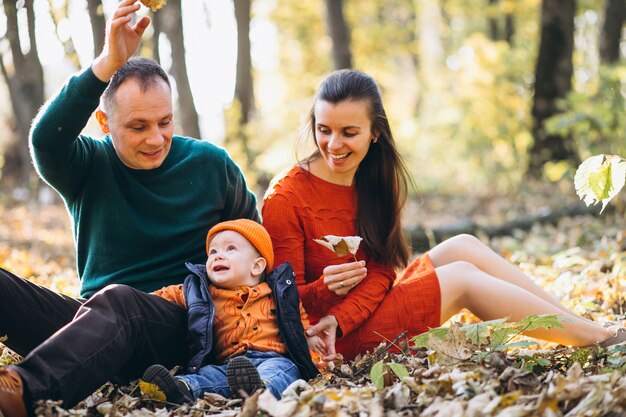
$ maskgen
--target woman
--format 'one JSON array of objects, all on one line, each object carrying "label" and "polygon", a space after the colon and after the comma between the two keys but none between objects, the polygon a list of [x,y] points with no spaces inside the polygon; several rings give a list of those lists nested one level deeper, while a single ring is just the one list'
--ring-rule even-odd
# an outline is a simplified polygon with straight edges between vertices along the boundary
[{"label": "woman", "polygon": [[[555,314],[567,320],[564,329],[539,329],[526,333],[531,336],[570,345],[581,346],[597,343],[608,345],[626,340],[626,332],[607,329],[568,310],[518,269],[471,235],[461,235],[447,240],[414,261],[396,277],[396,270],[407,266],[410,253],[408,245],[402,234],[401,212],[407,197],[409,175],[396,148],[377,85],[370,76],[355,70],[341,70],[333,73],[322,82],[310,113],[310,126],[317,150],[298,165],[274,180],[265,197],[263,212],[264,224],[272,236],[277,262],[292,261],[303,306],[313,319],[320,322],[309,331],[325,336],[329,350],[328,360],[334,356],[333,346],[348,359],[375,347],[383,340],[392,340],[406,329],[410,337],[439,326],[462,308],[467,308],[484,321],[504,317],[517,320],[531,314]],[[364,239],[356,257],[360,261],[350,261],[350,256],[340,257],[313,241],[325,235],[360,236]]]}]

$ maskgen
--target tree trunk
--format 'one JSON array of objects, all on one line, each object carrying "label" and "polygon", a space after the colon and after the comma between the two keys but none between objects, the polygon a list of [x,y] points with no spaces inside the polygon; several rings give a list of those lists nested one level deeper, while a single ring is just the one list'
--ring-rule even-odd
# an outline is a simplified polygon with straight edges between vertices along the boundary
[{"label": "tree trunk", "polygon": [[512,42],[514,34],[515,27],[513,14],[509,13],[508,12],[505,16],[505,31],[504,38],[506,42],[511,46]]},{"label": "tree trunk", "polygon": [[200,134],[198,116],[194,103],[186,68],[182,13],[181,0],[169,0],[166,6],[158,12],[164,15],[160,16],[163,33],[165,33],[170,41],[171,46],[172,62],[170,72],[176,82],[176,86],[178,94],[178,103],[180,111],[181,123],[184,135],[196,138],[200,138]]},{"label": "tree trunk", "polygon": [[601,33],[600,44],[600,54],[601,62],[605,64],[615,63],[619,58],[620,54],[620,44],[622,28],[626,14],[626,0],[606,0],[605,14],[605,18]]},{"label": "tree trunk", "polygon": [[101,0],[87,0],[87,7],[90,19],[92,32],[93,44],[93,56],[95,57],[99,55],[103,48],[105,40],[105,30],[106,22],[103,7]]},{"label": "tree trunk", "polygon": [[251,0],[234,0],[234,8],[237,25],[238,43],[238,50],[236,72],[236,78],[235,95],[241,106],[241,113],[240,124],[243,125],[247,124],[251,117],[252,112],[255,110],[254,99],[253,80],[251,58],[250,32]]},{"label": "tree trunk", "polygon": [[15,140],[8,144],[4,154],[5,163],[3,167],[3,177],[17,184],[28,184],[33,171],[30,162],[28,143],[28,136],[31,123],[44,100],[44,84],[43,69],[38,56],[35,34],[35,24],[33,5],[33,0],[26,0],[23,5],[27,13],[28,37],[30,47],[27,53],[22,52],[18,26],[16,2],[12,0],[3,0],[4,11],[6,18],[6,33],[3,38],[8,39],[11,53],[9,58],[7,52],[0,51],[0,70],[8,88],[15,120]]},{"label": "tree trunk", "polygon": [[63,46],[66,57],[73,65],[76,70],[81,69],[79,58],[73,41],[71,37],[64,39],[60,36],[59,29],[61,22],[68,19],[68,12],[69,2],[67,1],[55,7],[55,2],[52,0],[48,0],[50,13],[52,19],[55,26],[55,33],[59,41]]},{"label": "tree trunk", "polygon": [[237,54],[236,75],[235,96],[240,105],[240,114],[237,131],[233,139],[237,139],[241,147],[246,159],[246,168],[251,171],[257,173],[258,169],[255,162],[258,152],[255,152],[250,146],[248,133],[246,127],[248,123],[252,118],[255,110],[253,79],[251,57],[250,28],[251,12],[251,0],[234,0],[234,11],[237,24],[238,46]]},{"label": "tree trunk", "polygon": [[488,3],[490,12],[488,15],[488,20],[489,36],[491,40],[495,41],[499,40],[499,36],[498,23],[494,12],[495,6],[500,0],[488,0]]},{"label": "tree trunk", "polygon": [[490,10],[488,20],[489,35],[491,40],[497,41],[498,40],[504,40],[508,43],[511,44],[514,32],[514,19],[512,13],[505,13],[503,27],[501,30],[499,21],[495,11],[495,5],[499,3],[502,0],[488,0],[488,6]]},{"label": "tree trunk", "polygon": [[[598,206],[587,206],[583,203],[579,203],[556,209],[543,212],[537,215],[527,215],[516,218],[497,225],[480,225],[469,219],[463,220],[456,223],[434,228],[424,228],[420,226],[414,226],[407,230],[411,241],[412,249],[417,252],[424,252],[432,248],[443,241],[460,234],[472,234],[492,238],[498,236],[512,236],[516,231],[523,230],[529,230],[536,224],[557,224],[563,217],[587,216],[591,215],[596,216],[600,215]],[[607,207],[610,211],[612,206]]]},{"label": "tree trunk", "polygon": [[151,44],[152,54],[152,58],[161,65],[160,53],[159,48],[159,39],[162,32],[162,26],[161,19],[158,17],[162,14],[158,13],[152,13],[152,20],[153,34],[151,39],[152,45]]},{"label": "tree trunk", "polygon": [[546,162],[551,161],[569,161],[575,164],[579,161],[572,138],[546,133],[544,125],[544,120],[558,113],[557,101],[566,97],[571,88],[571,82],[573,70],[572,55],[573,51],[574,19],[576,7],[576,2],[572,0],[543,0],[542,4],[540,45],[535,74],[535,89],[532,108],[534,123],[532,131],[534,142],[530,150],[530,159],[527,173],[534,177],[539,177]]},{"label": "tree trunk", "polygon": [[335,69],[352,68],[352,61],[350,35],[349,29],[343,13],[343,8],[344,0],[325,0],[328,28],[333,44],[333,60]]}]

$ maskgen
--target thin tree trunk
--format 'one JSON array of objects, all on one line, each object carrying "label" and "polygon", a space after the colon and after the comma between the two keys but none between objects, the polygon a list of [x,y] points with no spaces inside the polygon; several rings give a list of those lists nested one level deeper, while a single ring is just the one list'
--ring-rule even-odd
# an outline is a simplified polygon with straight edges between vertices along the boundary
[{"label": "thin tree trunk", "polygon": [[601,62],[607,64],[612,63],[618,60],[620,55],[620,44],[623,24],[626,17],[626,0],[606,0],[605,17],[600,39],[600,54]]},{"label": "thin tree trunk", "polygon": [[495,41],[499,40],[498,20],[497,20],[493,11],[495,9],[495,5],[500,1],[498,0],[488,0],[489,10],[490,8],[490,13],[488,14],[488,18],[489,36],[491,40]]},{"label": "thin tree trunk", "polygon": [[328,28],[333,44],[333,60],[335,69],[352,68],[352,60],[350,34],[348,26],[344,16],[343,9],[344,0],[325,0]]},{"label": "thin tree trunk", "polygon": [[55,26],[55,33],[59,41],[63,46],[65,55],[72,64],[76,70],[80,69],[80,61],[73,41],[71,37],[68,37],[63,40],[59,33],[59,26],[62,21],[68,19],[68,11],[69,3],[67,0],[62,4],[55,7],[55,2],[52,0],[48,0],[50,13],[52,19]]},{"label": "thin tree trunk", "polygon": [[499,19],[495,12],[495,6],[500,3],[501,0],[488,0],[488,5],[490,9],[488,16],[488,26],[490,39],[495,41],[500,40],[504,40],[508,43],[511,44],[514,33],[514,18],[512,13],[505,13],[503,26],[502,29]]},{"label": "thin tree trunk", "polygon": [[101,0],[87,0],[87,7],[90,19],[92,32],[93,44],[93,56],[95,57],[99,55],[103,48],[105,40],[105,30],[106,22],[103,7]]},{"label": "thin tree trunk", "polygon": [[200,134],[198,116],[194,103],[186,68],[182,13],[181,0],[169,0],[166,6],[158,12],[163,14],[161,22],[163,31],[167,36],[171,43],[172,65],[170,71],[176,82],[181,119],[181,123],[184,135],[196,138],[200,138]]},{"label": "thin tree trunk", "polygon": [[571,88],[571,82],[573,70],[572,54],[573,50],[574,20],[576,5],[575,0],[543,0],[542,4],[540,45],[535,74],[535,90],[532,108],[534,123],[532,131],[534,142],[530,150],[530,159],[527,173],[532,176],[539,177],[546,162],[564,160],[575,163],[579,161],[572,138],[553,134],[549,134],[545,131],[544,120],[558,113],[557,101],[566,97]]},{"label": "thin tree trunk", "polygon": [[159,39],[162,32],[162,28],[161,17],[160,19],[161,13],[152,13],[152,20],[153,34],[151,39],[152,43],[152,57],[156,62],[161,63],[159,47]]},{"label": "thin tree trunk", "polygon": [[505,16],[505,31],[504,38],[509,45],[511,45],[513,39],[515,28],[514,18],[513,14],[509,13],[508,12]]},{"label": "thin tree trunk", "polygon": [[4,37],[9,41],[11,54],[10,60],[5,51],[0,53],[0,71],[8,87],[12,107],[15,119],[15,128],[16,138],[5,150],[5,163],[3,167],[3,176],[20,184],[27,184],[33,172],[30,162],[28,143],[28,136],[31,123],[44,100],[44,86],[43,69],[38,56],[35,34],[33,0],[26,0],[23,5],[27,13],[28,32],[30,47],[27,53],[22,52],[17,20],[16,2],[11,0],[4,0],[3,5],[6,18],[6,33]]},{"label": "thin tree trunk", "polygon": [[252,112],[255,110],[252,68],[251,59],[250,27],[251,5],[251,0],[234,0],[234,8],[237,25],[238,43],[238,50],[236,72],[236,78],[235,95],[241,106],[241,113],[240,124],[243,125],[247,124],[251,117]]},{"label": "thin tree trunk", "polygon": [[255,162],[258,153],[251,148],[247,129],[247,125],[252,118],[255,110],[253,80],[251,57],[250,26],[251,14],[251,0],[233,0],[234,11],[237,24],[238,46],[237,54],[236,75],[235,96],[240,105],[240,114],[237,131],[234,138],[239,142],[246,158],[246,168],[251,171],[257,173],[258,169]]}]

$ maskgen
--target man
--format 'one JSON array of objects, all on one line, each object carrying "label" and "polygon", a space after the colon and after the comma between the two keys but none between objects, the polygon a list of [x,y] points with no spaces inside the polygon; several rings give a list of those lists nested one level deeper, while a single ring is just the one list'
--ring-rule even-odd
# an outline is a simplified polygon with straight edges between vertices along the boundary
[{"label": "man", "polygon": [[[150,20],[144,17],[131,26],[131,17],[141,6],[134,0],[123,0],[117,7],[107,26],[107,39],[103,51],[88,68],[70,79],[57,95],[44,106],[34,123],[30,138],[32,155],[37,171],[62,196],[72,219],[82,300],[60,295],[0,269],[0,335],[7,335],[6,345],[26,357],[17,367],[0,368],[0,412],[5,417],[24,416],[36,399],[63,399],[65,407],[73,405],[113,376],[132,378],[140,375],[150,363],[172,365],[184,362],[188,354],[186,344],[186,313],[182,308],[145,292],[180,282],[186,274],[185,262],[201,263],[206,230],[220,221],[245,217],[259,221],[255,198],[247,189],[241,172],[224,151],[206,142],[174,136],[171,91],[167,76],[154,61],[132,57]],[[79,134],[96,108],[96,117],[106,137],[99,141]],[[129,286],[111,286],[95,294],[109,284],[125,284]]]}]

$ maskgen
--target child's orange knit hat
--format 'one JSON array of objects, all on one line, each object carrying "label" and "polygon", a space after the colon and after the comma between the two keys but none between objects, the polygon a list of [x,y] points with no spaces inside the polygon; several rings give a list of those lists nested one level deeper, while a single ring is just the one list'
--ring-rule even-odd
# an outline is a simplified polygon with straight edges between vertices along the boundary
[{"label": "child's orange knit hat", "polygon": [[206,242],[206,249],[208,255],[209,246],[210,242],[214,235],[222,231],[231,230],[241,234],[254,246],[259,253],[267,261],[266,272],[270,272],[273,268],[274,258],[273,248],[270,236],[266,229],[260,224],[254,221],[247,219],[238,219],[219,223],[210,229],[207,235]]}]

